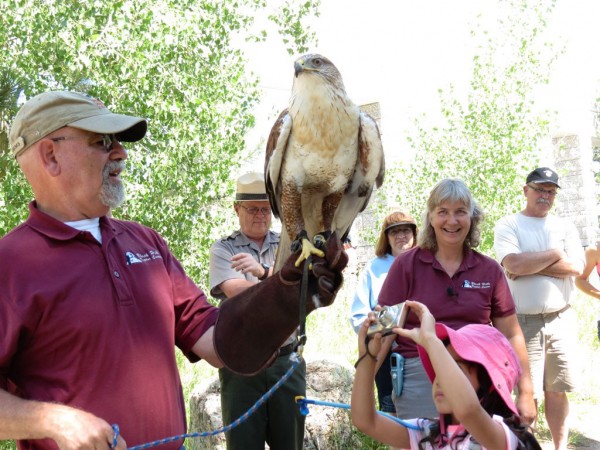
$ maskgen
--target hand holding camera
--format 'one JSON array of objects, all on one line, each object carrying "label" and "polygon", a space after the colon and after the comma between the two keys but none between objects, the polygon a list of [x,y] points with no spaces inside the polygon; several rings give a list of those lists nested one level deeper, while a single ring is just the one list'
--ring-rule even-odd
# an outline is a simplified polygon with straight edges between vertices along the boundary
[{"label": "hand holding camera", "polygon": [[393,333],[394,328],[404,326],[408,312],[408,308],[403,303],[398,305],[382,307],[376,311],[369,313],[369,317],[363,324],[359,332],[358,346],[360,356],[355,365],[355,368],[365,356],[370,356],[375,362],[381,346],[382,337]]},{"label": "hand holding camera", "polygon": [[376,322],[369,326],[367,334],[368,337],[372,337],[377,333],[381,333],[383,337],[392,333],[393,328],[398,327],[402,328],[404,326],[408,312],[408,307],[403,303],[400,304],[391,306],[385,306],[378,311],[376,311]]}]

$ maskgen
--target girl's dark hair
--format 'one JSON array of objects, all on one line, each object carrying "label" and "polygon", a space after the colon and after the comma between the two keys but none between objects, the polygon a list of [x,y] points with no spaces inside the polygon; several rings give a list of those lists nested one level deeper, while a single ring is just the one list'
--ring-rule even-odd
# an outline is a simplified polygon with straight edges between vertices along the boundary
[{"label": "girl's dark hair", "polygon": [[[489,376],[486,369],[480,364],[469,362],[469,364],[477,368],[477,376],[480,386],[477,391],[477,395],[484,410],[488,412],[490,416],[497,415],[504,418],[504,422],[520,441],[517,448],[520,450],[541,450],[541,447],[536,439],[530,431],[528,426],[507,406],[498,393],[493,387]],[[425,450],[427,442],[434,448],[445,438],[441,434],[442,423],[448,424],[450,419],[450,415],[443,415],[437,422],[430,426],[429,431],[419,443],[420,450]],[[456,449],[459,443],[463,441],[467,436],[469,432],[465,431],[454,436],[449,443],[452,449]]]}]

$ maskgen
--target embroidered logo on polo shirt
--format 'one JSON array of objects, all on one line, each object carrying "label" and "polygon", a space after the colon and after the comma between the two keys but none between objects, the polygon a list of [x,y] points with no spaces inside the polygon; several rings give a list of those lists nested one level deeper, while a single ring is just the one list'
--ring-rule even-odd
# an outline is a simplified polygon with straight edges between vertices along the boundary
[{"label": "embroidered logo on polo shirt", "polygon": [[465,279],[462,284],[463,289],[464,288],[471,289],[487,289],[491,288],[491,283],[489,282],[476,282],[468,280]]},{"label": "embroidered logo on polo shirt", "polygon": [[126,265],[130,265],[143,263],[158,259],[162,259],[161,255],[156,249],[151,249],[144,253],[127,251],[125,254]]},{"label": "embroidered logo on polo shirt", "polygon": [[126,265],[130,265],[139,263],[143,263],[142,262],[134,253],[130,252],[126,252],[125,254],[126,260]]}]

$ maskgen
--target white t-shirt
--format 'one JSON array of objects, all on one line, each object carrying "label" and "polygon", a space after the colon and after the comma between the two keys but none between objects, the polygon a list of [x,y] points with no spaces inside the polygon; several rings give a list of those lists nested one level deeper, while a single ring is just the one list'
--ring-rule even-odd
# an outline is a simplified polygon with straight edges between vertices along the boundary
[{"label": "white t-shirt", "polygon": [[[585,260],[583,248],[576,228],[569,220],[555,216],[549,215],[542,218],[525,216],[521,212],[501,218],[495,226],[494,248],[500,264],[507,255],[558,249],[565,251],[569,258]],[[515,302],[518,314],[539,314],[559,311],[569,304],[571,296],[574,290],[574,277],[559,278],[542,275],[519,276],[516,280],[508,280],[509,285]]]},{"label": "white t-shirt", "polygon": [[69,222],[65,222],[65,224],[74,228],[80,231],[86,231],[90,233],[94,236],[98,242],[102,243],[102,238],[99,223],[99,218],[94,218],[90,219],[84,219],[76,221]]},{"label": "white t-shirt", "polygon": [[[457,425],[452,425],[447,428],[448,442],[450,443],[441,449],[472,450],[485,450],[485,447],[483,447],[468,435],[454,448],[450,444],[455,445],[450,439],[456,434],[464,432],[464,427]],[[503,429],[505,433],[507,445],[505,450],[516,450],[520,441],[517,437],[504,422],[501,416],[494,415],[493,418]],[[425,435],[424,431],[411,429],[407,429],[410,441],[411,449],[419,449],[419,443]],[[412,423],[421,427],[426,428],[433,422],[428,419],[412,419],[405,422]],[[425,449],[434,449],[429,443],[425,445]]]}]

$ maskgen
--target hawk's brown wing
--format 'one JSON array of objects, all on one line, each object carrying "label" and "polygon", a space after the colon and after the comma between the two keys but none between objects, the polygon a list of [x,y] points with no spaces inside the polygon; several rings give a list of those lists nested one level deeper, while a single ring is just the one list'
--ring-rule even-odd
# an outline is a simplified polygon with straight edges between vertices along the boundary
[{"label": "hawk's brown wing", "polygon": [[338,207],[334,218],[333,229],[342,237],[346,237],[357,215],[365,209],[375,186],[379,187],[383,182],[385,165],[383,149],[379,131],[375,119],[361,111],[360,120],[357,161],[354,173]]},{"label": "hawk's brown wing", "polygon": [[284,109],[275,122],[271,130],[267,141],[265,159],[264,173],[266,190],[274,216],[281,219],[280,191],[281,187],[280,180],[280,171],[292,125],[292,120],[288,113],[288,109]]}]

